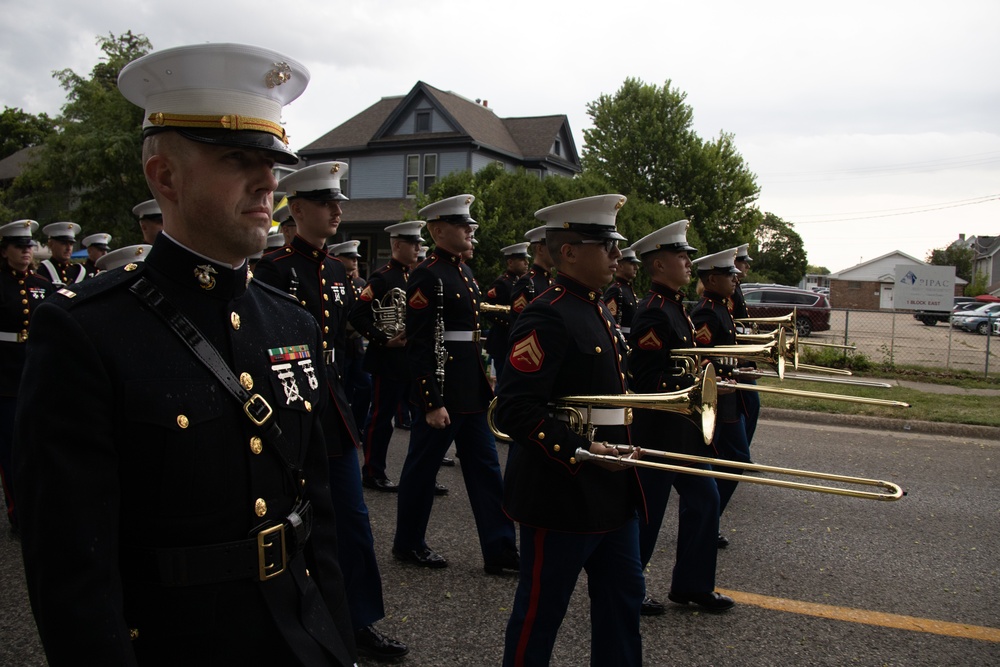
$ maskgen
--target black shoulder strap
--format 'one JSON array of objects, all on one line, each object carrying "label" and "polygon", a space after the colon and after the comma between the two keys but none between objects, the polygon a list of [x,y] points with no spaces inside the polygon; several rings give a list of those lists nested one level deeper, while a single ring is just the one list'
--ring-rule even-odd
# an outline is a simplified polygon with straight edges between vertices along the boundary
[{"label": "black shoulder strap", "polygon": [[186,345],[232,397],[242,406],[243,411],[265,439],[271,443],[285,467],[299,478],[301,471],[296,459],[291,456],[292,450],[273,416],[273,410],[260,394],[250,394],[239,382],[216,349],[186,317],[145,277],[141,277],[130,287],[130,291],[134,294],[166,323],[169,327]]}]

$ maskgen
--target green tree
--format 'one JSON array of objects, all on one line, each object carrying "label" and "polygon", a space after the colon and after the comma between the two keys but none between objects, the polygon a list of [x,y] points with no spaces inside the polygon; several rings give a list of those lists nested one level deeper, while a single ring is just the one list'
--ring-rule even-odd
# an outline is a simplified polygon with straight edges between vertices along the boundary
[{"label": "green tree", "polygon": [[5,107],[0,116],[0,159],[5,158],[25,148],[41,145],[45,140],[55,129],[55,121],[44,113],[33,115],[19,108]]},{"label": "green tree", "polygon": [[806,268],[806,274],[824,275],[828,275],[832,272],[829,269],[823,266],[819,266],[808,264]]},{"label": "green tree", "polygon": [[771,213],[765,213],[762,220],[757,228],[751,250],[751,255],[754,259],[752,272],[755,278],[761,281],[787,285],[795,285],[806,275],[807,263],[807,256],[802,239],[794,230],[792,225]]},{"label": "green tree", "polygon": [[752,206],[760,191],[754,176],[735,147],[732,135],[724,132],[711,142],[701,139],[692,128],[693,110],[685,101],[686,94],[671,86],[670,79],[661,87],[628,77],[614,96],[605,94],[586,106],[594,126],[584,131],[585,144],[581,160],[586,171],[601,175],[617,190],[627,195],[669,206],[684,212],[705,244],[704,252],[713,252],[739,244],[740,240],[751,236],[758,218]]},{"label": "green tree", "polygon": [[96,39],[103,55],[87,78],[67,69],[53,73],[67,92],[67,101],[56,123],[58,127],[46,140],[37,158],[29,164],[4,195],[4,204],[13,217],[30,217],[45,223],[58,219],[72,220],[83,226],[83,235],[105,230],[115,237],[113,244],[117,246],[138,242],[140,234],[131,210],[134,205],[151,197],[141,169],[142,110],[126,100],[117,89],[118,72],[129,62],[149,52],[152,46],[147,38],[129,31],[120,36],[110,35]]},{"label": "green tree", "polygon": [[969,282],[964,289],[964,295],[970,297],[978,296],[987,293],[988,286],[986,274],[978,270],[975,274],[974,279]]},{"label": "green tree", "polygon": [[[588,172],[577,178],[550,177],[541,180],[521,170],[509,172],[496,165],[491,165],[474,174],[469,171],[456,172],[439,179],[426,195],[417,193],[414,211],[438,199],[467,193],[477,197],[470,210],[480,227],[476,233],[478,244],[471,265],[477,280],[484,289],[505,269],[500,248],[523,241],[523,233],[541,224],[534,216],[534,212],[547,206],[574,199],[613,192],[612,187],[601,177]],[[617,228],[630,243],[659,228],[682,218],[683,214],[678,210],[632,198],[619,212]],[[696,245],[697,235],[688,237]],[[411,212],[408,217],[416,219],[416,214]]]},{"label": "green tree", "polygon": [[973,269],[974,251],[971,247],[963,246],[953,242],[950,246],[931,250],[926,257],[927,263],[937,266],[954,266],[956,275],[958,277],[971,282],[973,278]]}]

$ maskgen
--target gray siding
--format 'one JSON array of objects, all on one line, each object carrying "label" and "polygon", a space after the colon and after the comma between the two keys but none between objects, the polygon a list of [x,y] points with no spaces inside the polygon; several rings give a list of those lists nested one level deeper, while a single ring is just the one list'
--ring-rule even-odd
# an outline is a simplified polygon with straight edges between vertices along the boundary
[{"label": "gray siding", "polygon": [[360,156],[351,160],[350,182],[352,198],[362,199],[367,198],[400,198],[405,196],[405,155]]},{"label": "gray siding", "polygon": [[469,169],[468,162],[468,152],[451,152],[449,153],[439,153],[439,158],[438,179],[454,172],[464,171]]},{"label": "gray siding", "polygon": [[[472,153],[472,172],[476,173],[481,170],[497,161],[497,158],[481,153]],[[509,170],[509,165],[505,164],[505,169]]]}]

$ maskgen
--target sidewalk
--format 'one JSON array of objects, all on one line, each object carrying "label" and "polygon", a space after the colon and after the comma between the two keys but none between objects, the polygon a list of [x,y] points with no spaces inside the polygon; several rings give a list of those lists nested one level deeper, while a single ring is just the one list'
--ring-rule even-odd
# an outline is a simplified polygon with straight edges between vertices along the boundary
[{"label": "sidewalk", "polygon": [[[995,440],[1000,441],[1000,428],[995,427],[945,422],[935,422],[877,417],[816,412],[762,407],[760,418],[767,420],[790,421],[800,423],[807,423],[912,433],[936,434],[945,436]],[[869,378],[872,380],[927,393],[1000,397],[1000,389],[967,389],[955,386],[921,382],[892,378]]]}]

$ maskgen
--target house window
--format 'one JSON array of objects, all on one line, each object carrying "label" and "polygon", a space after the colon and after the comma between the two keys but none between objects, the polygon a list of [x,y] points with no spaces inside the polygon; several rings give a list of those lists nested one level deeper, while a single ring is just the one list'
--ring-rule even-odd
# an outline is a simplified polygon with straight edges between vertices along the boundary
[{"label": "house window", "polygon": [[431,111],[417,111],[415,119],[415,132],[418,133],[431,131]]},{"label": "house window", "polygon": [[422,192],[427,193],[436,180],[437,174],[437,154],[425,154],[423,160],[423,181]]},{"label": "house window", "polygon": [[559,139],[556,139],[554,142],[552,152],[556,155],[562,155],[561,147],[561,143]]},{"label": "house window", "polygon": [[414,196],[411,189],[416,182],[420,192],[426,193],[432,185],[436,182],[438,174],[438,154],[412,154],[407,156],[406,169],[406,196]]},{"label": "house window", "polygon": [[848,286],[847,284],[848,289],[860,289],[861,285],[860,281],[848,281]]},{"label": "house window", "polygon": [[406,192],[407,196],[412,196],[411,193],[412,184],[419,182],[420,155],[407,155],[406,180]]}]

